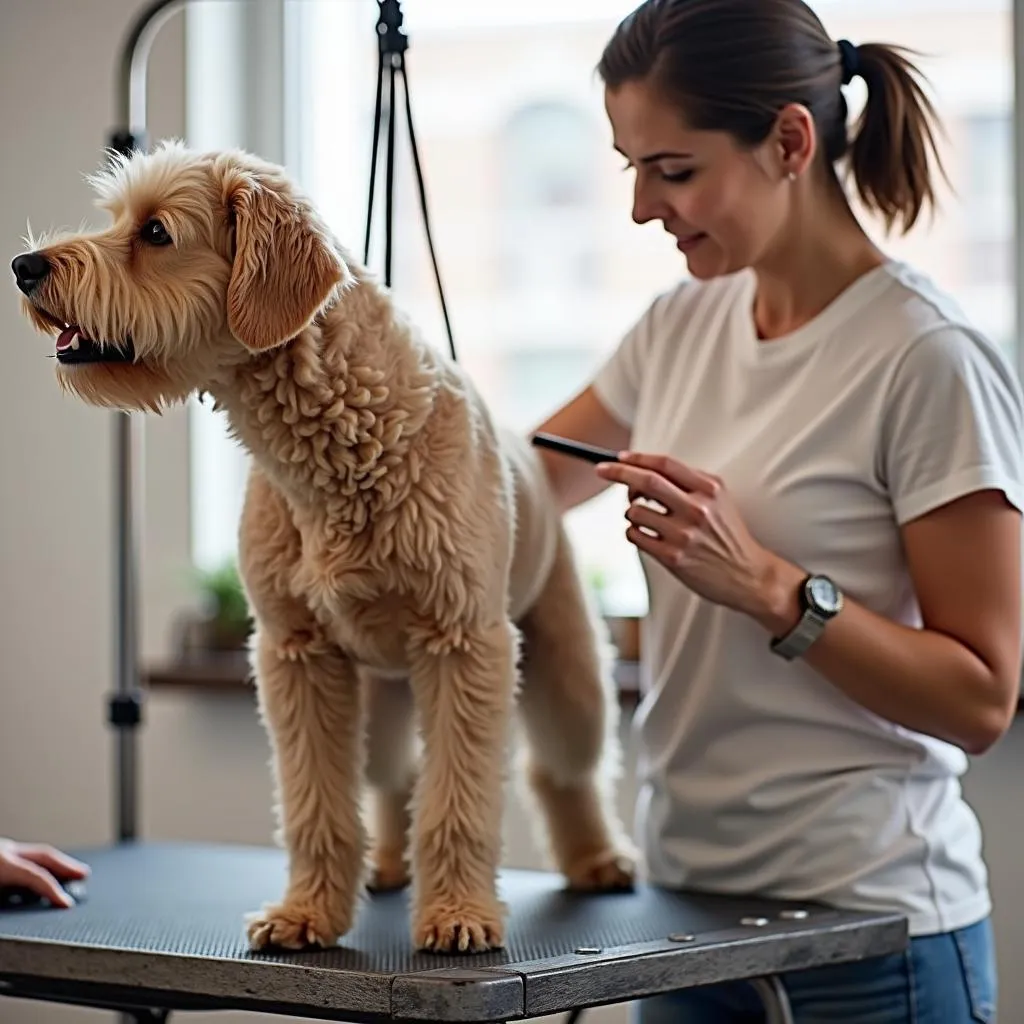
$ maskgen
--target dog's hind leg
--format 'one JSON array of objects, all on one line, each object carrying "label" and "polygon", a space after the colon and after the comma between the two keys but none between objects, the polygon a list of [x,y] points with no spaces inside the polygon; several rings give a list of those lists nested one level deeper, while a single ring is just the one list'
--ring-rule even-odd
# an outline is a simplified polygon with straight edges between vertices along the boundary
[{"label": "dog's hind leg", "polygon": [[405,888],[410,878],[407,857],[407,844],[411,821],[410,807],[416,773],[416,753],[415,708],[408,680],[380,679],[367,672],[366,679],[368,716],[366,777],[371,788],[374,839],[368,888],[377,892]]},{"label": "dog's hind leg", "polygon": [[330,946],[352,926],[361,887],[366,843],[358,802],[362,763],[363,693],[354,667],[336,644],[326,638],[306,605],[290,594],[290,581],[302,547],[283,500],[256,469],[250,477],[240,531],[240,568],[255,621],[253,659],[259,708],[270,739],[279,839],[288,853],[288,884],[282,900],[249,916],[247,930],[251,948]]},{"label": "dog's hind leg", "polygon": [[501,856],[505,773],[517,677],[518,631],[506,620],[490,625],[472,625],[437,636],[429,628],[413,641],[411,679],[423,734],[424,756],[413,804],[413,939],[418,948],[442,952],[481,951],[503,945],[505,909],[497,896],[497,874]]},{"label": "dog's hind leg", "polygon": [[621,765],[618,704],[611,672],[610,650],[587,603],[568,538],[561,526],[553,569],[539,598],[520,623],[523,635],[522,680],[519,710],[526,737],[526,779],[540,810],[552,856],[572,887],[587,890],[616,889],[631,886],[635,873],[635,851],[625,835],[614,805],[614,791]]}]

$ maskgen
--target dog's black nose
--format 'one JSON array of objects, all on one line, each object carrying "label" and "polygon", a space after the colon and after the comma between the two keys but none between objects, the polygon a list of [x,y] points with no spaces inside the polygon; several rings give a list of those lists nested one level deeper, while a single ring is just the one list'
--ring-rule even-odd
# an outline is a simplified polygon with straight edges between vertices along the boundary
[{"label": "dog's black nose", "polygon": [[27,295],[47,276],[50,270],[50,265],[45,257],[36,251],[17,256],[12,262],[12,269],[15,275],[18,287]]}]

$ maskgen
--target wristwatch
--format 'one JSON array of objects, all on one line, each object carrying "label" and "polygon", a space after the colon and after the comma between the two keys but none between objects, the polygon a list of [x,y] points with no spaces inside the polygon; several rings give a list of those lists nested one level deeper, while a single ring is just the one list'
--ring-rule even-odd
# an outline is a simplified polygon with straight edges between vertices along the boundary
[{"label": "wristwatch", "polygon": [[787,635],[771,640],[771,650],[788,661],[804,654],[822,633],[827,622],[841,611],[843,603],[843,595],[833,581],[827,576],[820,574],[811,574],[803,581],[800,590],[801,619]]}]

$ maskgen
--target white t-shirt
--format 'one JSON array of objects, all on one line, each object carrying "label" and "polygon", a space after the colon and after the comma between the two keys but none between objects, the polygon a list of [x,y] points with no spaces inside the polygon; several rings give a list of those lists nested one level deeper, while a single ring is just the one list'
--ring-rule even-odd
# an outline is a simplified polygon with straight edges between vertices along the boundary
[{"label": "white t-shirt", "polygon": [[[633,448],[667,454],[722,477],[757,541],[808,571],[829,574],[849,598],[900,623],[922,625],[900,540],[899,525],[961,495],[982,488],[998,488],[1022,508],[1024,403],[1017,377],[998,349],[977,333],[950,299],[905,264],[891,262],[861,277],[812,321],[785,337],[759,342],[752,320],[755,280],[749,270],[704,282],[685,282],[657,299],[595,376],[595,390],[610,412],[630,427]],[[960,781],[968,760],[959,748],[882,720],[846,696],[800,659],[788,662],[769,651],[769,635],[753,620],[696,596],[656,562],[642,555],[651,607],[644,625],[644,696],[635,718],[641,741],[637,830],[654,884],[821,901],[846,908],[902,911],[916,936],[964,926],[984,917],[991,908],[978,821],[962,797]]]}]

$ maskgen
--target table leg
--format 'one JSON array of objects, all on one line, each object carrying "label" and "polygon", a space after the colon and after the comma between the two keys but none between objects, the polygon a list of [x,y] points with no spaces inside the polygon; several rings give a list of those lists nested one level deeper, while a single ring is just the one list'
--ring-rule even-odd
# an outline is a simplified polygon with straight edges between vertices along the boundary
[{"label": "table leg", "polygon": [[119,1012],[119,1024],[166,1024],[170,1016],[170,1011],[157,1008],[136,1008],[129,1010]]},{"label": "table leg", "polygon": [[757,992],[766,1010],[766,1024],[793,1024],[793,1019],[788,997],[780,979],[773,975],[768,977],[749,980]]}]

